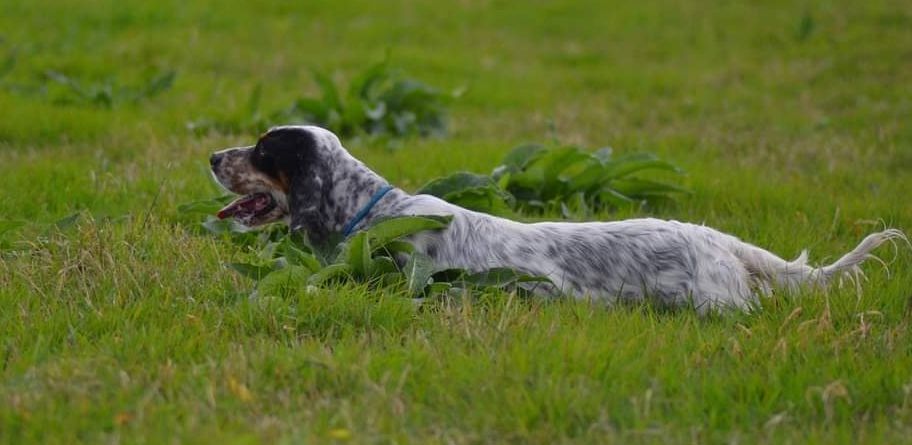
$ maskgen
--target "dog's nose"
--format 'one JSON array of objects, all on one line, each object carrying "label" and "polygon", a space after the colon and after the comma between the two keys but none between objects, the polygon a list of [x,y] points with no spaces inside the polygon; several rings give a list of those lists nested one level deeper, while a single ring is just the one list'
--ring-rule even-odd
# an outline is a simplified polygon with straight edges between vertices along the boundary
[{"label": "dog's nose", "polygon": [[212,154],[210,158],[210,164],[211,168],[215,168],[220,164],[222,160],[222,156],[218,154]]}]

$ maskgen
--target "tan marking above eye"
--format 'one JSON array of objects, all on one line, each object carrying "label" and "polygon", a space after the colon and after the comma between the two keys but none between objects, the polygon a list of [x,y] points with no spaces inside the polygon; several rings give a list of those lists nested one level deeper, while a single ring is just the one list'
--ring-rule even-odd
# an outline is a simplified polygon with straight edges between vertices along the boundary
[{"label": "tan marking above eye", "polygon": [[279,172],[279,189],[283,191],[283,193],[288,194],[288,193],[290,189],[290,183],[289,179],[285,173],[283,172]]}]

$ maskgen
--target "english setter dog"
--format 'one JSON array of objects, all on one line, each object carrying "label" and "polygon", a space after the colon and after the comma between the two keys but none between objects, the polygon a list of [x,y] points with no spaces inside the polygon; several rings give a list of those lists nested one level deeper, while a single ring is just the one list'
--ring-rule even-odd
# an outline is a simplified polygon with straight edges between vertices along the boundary
[{"label": "english setter dog", "polygon": [[393,186],[348,153],[334,133],[314,126],[285,126],[271,129],[252,146],[226,149],[213,154],[209,160],[214,177],[224,188],[242,196],[219,211],[219,218],[231,217],[250,227],[283,220],[295,231],[304,231],[311,244],[322,245],[336,233],[368,227],[379,218],[409,215],[452,215],[452,221],[446,229],[421,233],[410,238],[416,250],[429,256],[440,269],[461,268],[477,272],[500,266],[551,279],[551,284],[540,292],[613,302],[651,299],[672,306],[692,304],[701,312],[726,308],[750,309],[759,296],[775,288],[795,289],[804,284],[824,285],[835,277],[860,271],[858,267],[881,243],[906,237],[901,231],[892,229],[868,235],[856,248],[827,267],[808,266],[805,253],[791,263],[765,250],[706,226],[647,218],[608,222],[547,222],[527,224],[464,209],[431,195],[412,195]]}]

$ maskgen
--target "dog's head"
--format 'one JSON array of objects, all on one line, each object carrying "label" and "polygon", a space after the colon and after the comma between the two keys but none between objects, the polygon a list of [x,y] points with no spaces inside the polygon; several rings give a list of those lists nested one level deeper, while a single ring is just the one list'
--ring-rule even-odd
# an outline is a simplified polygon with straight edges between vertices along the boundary
[{"label": "dog's head", "polygon": [[335,135],[319,127],[305,126],[288,126],[274,128],[265,133],[254,146],[231,148],[214,153],[210,158],[211,170],[217,181],[228,190],[242,196],[224,207],[218,214],[219,218],[233,217],[243,224],[252,227],[282,220],[295,224],[296,213],[306,214],[307,209],[315,210],[331,181],[330,174],[334,152],[342,146]]}]

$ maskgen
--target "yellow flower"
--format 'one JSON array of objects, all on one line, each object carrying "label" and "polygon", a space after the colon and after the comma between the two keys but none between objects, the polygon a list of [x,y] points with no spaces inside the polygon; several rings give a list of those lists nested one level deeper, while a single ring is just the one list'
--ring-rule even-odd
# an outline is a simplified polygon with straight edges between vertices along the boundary
[{"label": "yellow flower", "polygon": [[345,441],[351,439],[352,435],[351,431],[347,429],[343,428],[336,428],[329,431],[329,437],[333,439]]},{"label": "yellow flower", "polygon": [[242,383],[238,381],[233,377],[229,377],[228,382],[228,386],[229,390],[243,402],[249,402],[253,400],[253,395],[247,387]]}]

